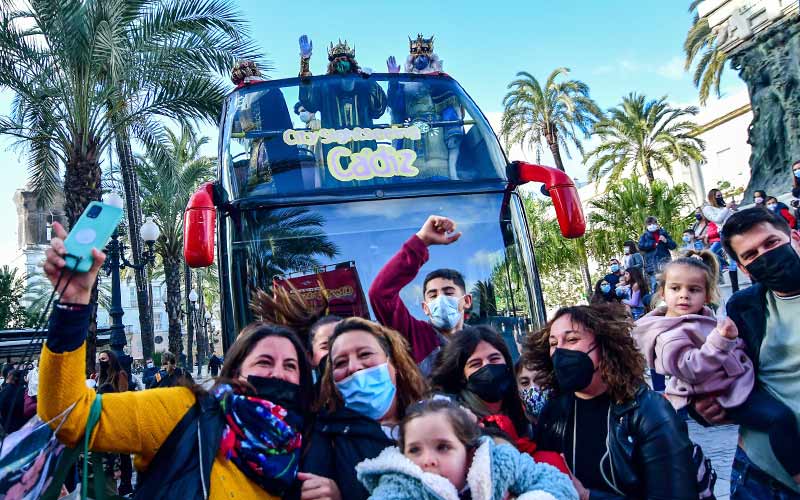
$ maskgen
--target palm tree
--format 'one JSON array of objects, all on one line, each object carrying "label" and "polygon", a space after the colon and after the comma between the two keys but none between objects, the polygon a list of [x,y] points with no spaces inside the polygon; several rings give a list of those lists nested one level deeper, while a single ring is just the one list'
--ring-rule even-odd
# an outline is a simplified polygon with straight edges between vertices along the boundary
[{"label": "palm tree", "polygon": [[575,80],[560,80],[559,77],[569,75],[569,69],[561,67],[554,70],[548,77],[543,88],[536,78],[526,72],[517,72],[517,78],[508,85],[509,91],[503,99],[504,110],[501,123],[501,135],[507,145],[518,144],[533,148],[536,152],[538,162],[541,154],[543,137],[558,169],[565,171],[561,155],[562,148],[570,159],[569,146],[571,142],[583,155],[583,148],[578,132],[588,139],[593,125],[601,113],[595,102],[589,96],[589,88],[585,83]]},{"label": "palm tree", "polygon": [[608,174],[610,184],[618,181],[623,174],[630,172],[634,175],[644,174],[651,184],[655,181],[655,170],[664,170],[672,177],[672,166],[677,163],[687,165],[691,162],[703,162],[704,143],[698,136],[700,132],[699,126],[688,119],[698,113],[697,107],[673,108],[667,103],[665,97],[648,101],[644,95],[632,93],[624,97],[620,105],[611,109],[606,117],[596,124],[594,132],[602,138],[602,143],[585,157],[585,161],[595,158],[588,171],[589,178],[595,181]]},{"label": "palm tree", "polygon": [[149,154],[138,159],[137,171],[143,194],[145,212],[153,214],[154,220],[162,233],[156,243],[156,251],[160,257],[163,266],[167,291],[167,301],[166,305],[169,327],[169,350],[176,354],[182,352],[181,329],[181,275],[183,264],[183,235],[182,218],[184,209],[192,192],[202,182],[213,177],[214,159],[200,156],[199,149],[208,142],[208,137],[198,138],[191,127],[185,124],[179,136],[168,130],[168,144],[159,150],[165,154]]},{"label": "palm tree", "polygon": [[647,216],[655,216],[663,227],[674,236],[681,234],[694,220],[690,196],[691,188],[685,184],[670,187],[666,182],[657,180],[650,184],[641,183],[638,178],[632,177],[612,186],[602,198],[589,202],[593,209],[589,216],[590,229],[587,233],[588,246],[593,257],[600,262],[607,262],[610,258],[619,256],[623,243],[627,240],[637,241],[644,230],[644,223]]},{"label": "palm tree", "polygon": [[281,208],[255,212],[250,215],[253,219],[249,224],[256,228],[250,244],[251,248],[247,264],[249,275],[254,286],[263,290],[271,290],[273,277],[296,271],[312,269],[321,265],[316,256],[335,257],[339,252],[338,246],[329,240],[322,228],[325,222],[322,215],[311,213],[305,208]]},{"label": "palm tree", "polygon": [[685,69],[688,71],[697,58],[693,78],[694,84],[699,90],[700,103],[705,104],[713,87],[719,97],[720,91],[721,77],[729,54],[719,48],[718,34],[709,27],[708,19],[697,14],[696,9],[701,0],[695,0],[690,3],[689,11],[694,13],[694,19],[691,27],[687,33],[683,48],[686,56]]}]

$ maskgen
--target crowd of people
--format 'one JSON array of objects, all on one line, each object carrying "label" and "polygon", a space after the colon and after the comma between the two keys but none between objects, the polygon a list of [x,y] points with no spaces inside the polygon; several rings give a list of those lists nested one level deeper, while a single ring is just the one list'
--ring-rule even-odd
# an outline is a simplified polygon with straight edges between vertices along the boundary
[{"label": "crowd of people", "polygon": [[[430,499],[711,499],[714,473],[689,437],[683,411],[704,425],[732,422],[740,425],[740,439],[732,469],[731,498],[800,498],[800,461],[793,452],[800,443],[798,430],[800,350],[800,235],[780,209],[754,208],[736,210],[712,189],[708,206],[698,211],[698,224],[716,224],[718,241],[709,242],[708,232],[684,232],[682,257],[671,258],[678,245],[654,217],[648,218],[639,242],[625,241],[623,260],[613,259],[590,304],[562,308],[538,331],[527,334],[516,364],[502,337],[489,325],[464,324],[473,302],[460,271],[440,268],[425,275],[421,300],[427,321],[413,317],[399,295],[426,264],[432,246],[453,244],[461,237],[452,219],[431,215],[386,264],[371,285],[368,296],[377,321],[331,316],[306,304],[299,295],[281,288],[254,295],[254,311],[260,319],[244,328],[227,351],[221,370],[210,385],[198,385],[176,365],[174,356],[163,354],[161,371],[148,359],[144,391],[127,391],[128,379],[111,352],[100,352],[95,388],[83,382],[91,290],[105,255],[95,250],[92,270],[72,275],[64,268],[64,229],[56,223],[44,270],[54,285],[62,274],[69,277],[52,314],[38,372],[38,414],[46,422],[72,408],[56,435],[72,447],[82,440],[96,394],[102,394],[102,414],[88,445],[93,452],[108,454],[106,463],[120,462],[122,494],[132,489],[122,457],[133,455],[138,475],[134,498]],[[754,283],[728,300],[726,318],[718,322],[720,268],[740,268]],[[800,163],[792,169],[800,192]],[[0,415],[5,407],[5,390],[0,390]],[[19,383],[12,371],[6,378],[8,384]],[[712,243],[718,243],[726,258],[720,258]]]}]

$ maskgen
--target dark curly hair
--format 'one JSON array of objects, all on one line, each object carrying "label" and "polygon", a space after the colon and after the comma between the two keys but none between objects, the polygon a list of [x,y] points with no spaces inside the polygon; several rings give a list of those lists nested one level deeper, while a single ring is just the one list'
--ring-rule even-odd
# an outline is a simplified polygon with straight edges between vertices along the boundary
[{"label": "dark curly hair", "polygon": [[608,392],[612,399],[618,403],[631,400],[641,385],[645,383],[644,376],[645,360],[634,344],[631,334],[634,324],[622,305],[611,303],[567,307],[559,309],[550,321],[538,332],[530,334],[525,340],[523,350],[523,360],[536,372],[536,384],[545,389],[552,389],[559,393],[558,383],[555,377],[550,351],[550,330],[554,322],[564,316],[569,316],[573,322],[581,325],[594,334],[600,355],[599,369],[602,379],[608,386]]}]

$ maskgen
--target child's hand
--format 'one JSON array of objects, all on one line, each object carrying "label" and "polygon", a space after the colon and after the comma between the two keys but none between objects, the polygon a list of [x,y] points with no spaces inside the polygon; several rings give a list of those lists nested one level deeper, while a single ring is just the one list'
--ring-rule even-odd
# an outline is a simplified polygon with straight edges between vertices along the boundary
[{"label": "child's hand", "polygon": [[729,318],[727,317],[722,320],[718,322],[717,328],[720,334],[724,337],[731,340],[738,338],[738,329],[735,323]]}]

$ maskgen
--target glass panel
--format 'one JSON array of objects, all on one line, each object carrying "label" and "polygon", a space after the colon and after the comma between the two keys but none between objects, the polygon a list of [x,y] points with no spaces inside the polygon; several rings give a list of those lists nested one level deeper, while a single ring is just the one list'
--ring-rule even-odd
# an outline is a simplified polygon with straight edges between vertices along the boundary
[{"label": "glass panel", "polygon": [[432,270],[445,267],[454,268],[463,273],[468,291],[474,297],[474,305],[468,319],[469,323],[491,323],[498,326],[513,347],[515,335],[525,331],[531,317],[525,264],[519,258],[518,240],[508,207],[503,206],[503,193],[480,194],[356,202],[325,206],[243,210],[239,218],[241,222],[230,236],[230,264],[232,268],[233,291],[237,331],[252,319],[247,307],[253,287],[267,289],[277,280],[292,279],[295,286],[312,298],[322,282],[332,297],[343,298],[339,303],[339,314],[372,316],[366,294],[374,278],[384,265],[419,228],[431,213],[454,218],[463,236],[450,246],[435,246],[430,249],[430,258],[412,282],[401,291],[401,297],[413,315],[425,319],[421,306],[423,278]]},{"label": "glass panel", "polygon": [[322,76],[306,80],[292,79],[251,85],[236,92],[229,98],[223,138],[225,185],[234,198],[250,195],[284,195],[331,190],[340,193],[343,188],[380,187],[409,183],[503,178],[506,161],[490,126],[461,88],[451,78],[438,76],[374,75],[368,78],[356,76]]}]

